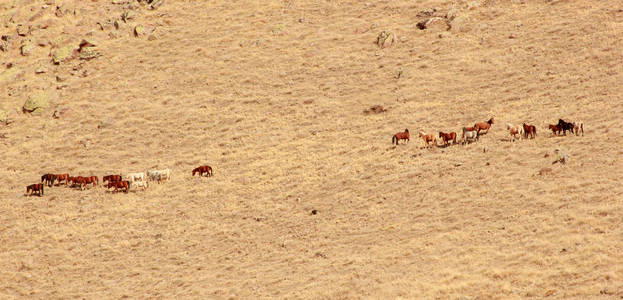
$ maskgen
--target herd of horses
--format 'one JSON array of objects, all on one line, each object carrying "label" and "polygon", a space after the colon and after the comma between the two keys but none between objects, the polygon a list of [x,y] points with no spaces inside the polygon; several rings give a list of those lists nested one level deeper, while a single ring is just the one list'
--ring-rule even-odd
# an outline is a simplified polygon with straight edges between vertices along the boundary
[{"label": "herd of horses", "polygon": [[[165,169],[161,170],[150,170],[146,172],[129,173],[125,175],[115,174],[103,176],[102,181],[103,186],[109,191],[114,188],[113,193],[121,191],[126,193],[131,190],[146,189],[149,187],[149,181],[160,183],[171,179],[171,173],[170,169]],[[45,186],[51,187],[64,185],[68,187],[77,188],[81,190],[91,187],[95,187],[99,184],[99,180],[98,176],[71,176],[68,174],[56,174],[48,173],[41,176],[41,182],[26,186],[26,196],[34,195],[43,196]],[[213,171],[211,166],[207,165],[202,165],[192,170],[192,177],[197,173],[201,176],[205,175],[209,177],[213,176]]]},{"label": "herd of horses", "polygon": [[[475,123],[473,127],[462,127],[462,136],[460,140],[462,145],[479,140],[480,136],[486,134],[495,122],[493,117],[487,121]],[[536,138],[537,130],[536,126],[524,123],[520,126],[515,126],[507,122],[506,127],[509,133],[511,142],[521,138],[528,139],[532,139]],[[583,122],[569,122],[559,119],[558,124],[549,124],[548,128],[552,131],[554,135],[566,135],[567,131],[584,136],[584,126]],[[448,146],[452,144],[457,144],[457,132],[451,132],[447,133],[440,131],[438,137],[442,143],[441,146]],[[437,137],[433,134],[427,134],[423,132],[419,132],[419,136],[424,142],[427,147],[434,147],[439,146],[437,142]],[[400,140],[404,140],[406,143],[410,141],[410,134],[407,128],[405,131],[396,133],[392,138],[392,144],[398,145]]]}]

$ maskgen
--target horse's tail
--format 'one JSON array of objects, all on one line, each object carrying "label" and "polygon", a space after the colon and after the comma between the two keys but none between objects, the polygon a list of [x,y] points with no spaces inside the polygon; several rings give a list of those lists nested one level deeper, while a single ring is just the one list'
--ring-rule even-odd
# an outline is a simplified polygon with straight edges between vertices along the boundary
[{"label": "horse's tail", "polygon": [[41,194],[43,197],[44,193],[44,186],[46,185],[42,185],[41,188]]},{"label": "horse's tail", "polygon": [[392,138],[392,144],[396,143],[395,144],[397,145],[398,144],[398,140],[396,135],[395,134]]},{"label": "horse's tail", "polygon": [[42,175],[41,178],[41,182],[43,182],[46,176],[47,175]]}]

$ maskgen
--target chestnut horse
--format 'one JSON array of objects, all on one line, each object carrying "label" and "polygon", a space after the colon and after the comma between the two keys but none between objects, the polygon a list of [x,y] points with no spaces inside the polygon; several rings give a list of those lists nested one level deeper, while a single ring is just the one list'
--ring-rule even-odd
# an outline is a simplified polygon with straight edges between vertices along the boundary
[{"label": "chestnut horse", "polygon": [[104,176],[102,181],[104,184],[107,180],[109,183],[112,182],[122,181],[122,176],[120,175],[106,175],[108,176]]},{"label": "chestnut horse", "polygon": [[576,136],[579,135],[580,130],[581,132],[583,137],[584,133],[584,129],[583,122],[574,122],[574,128]]},{"label": "chestnut horse", "polygon": [[523,123],[524,134],[525,138],[528,138],[530,136],[533,140],[536,136],[536,126],[532,125],[528,125],[525,123]]},{"label": "chestnut horse", "polygon": [[510,141],[514,141],[523,135],[523,127],[515,126],[509,123],[507,123],[506,126],[507,130],[509,130],[510,137]]},{"label": "chestnut horse", "polygon": [[448,145],[448,141],[453,140],[453,144],[456,144],[456,132],[444,133],[440,131],[439,133],[439,137],[443,140],[444,145],[446,146]]},{"label": "chestnut horse", "polygon": [[[431,134],[427,135],[422,132],[419,132],[419,137],[421,137],[423,139],[427,146],[436,146],[436,140],[435,136]],[[433,144],[428,144],[431,143]]]},{"label": "chestnut horse", "polygon": [[198,168],[193,169],[192,174],[193,177],[196,173],[199,173],[199,176],[203,176],[204,173],[208,174],[205,176],[208,176],[206,177],[213,176],[213,172],[211,167],[207,165],[203,165],[205,166],[196,167]]},{"label": "chestnut horse", "polygon": [[481,130],[485,130],[484,134],[485,133],[488,133],[488,131],[490,128],[494,123],[494,119],[493,117],[486,122],[481,122],[477,123],[474,125],[474,129],[478,132],[479,136]]},{"label": "chestnut horse", "polygon": [[26,194],[28,195],[37,194],[40,196],[43,196],[44,192],[44,184],[40,183],[36,183],[38,184],[32,184],[26,187]]},{"label": "chestnut horse", "polygon": [[553,134],[555,135],[559,135],[561,133],[562,129],[559,125],[549,124],[549,129],[552,130]]},{"label": "chestnut horse", "polygon": [[55,174],[57,182],[57,185],[60,186],[63,180],[65,183],[65,185],[68,185],[69,181],[69,174]]},{"label": "chestnut horse", "polygon": [[48,186],[52,186],[54,182],[56,179],[56,175],[48,173],[41,176],[41,183],[47,184]]},{"label": "chestnut horse", "polygon": [[392,137],[392,144],[394,144],[394,142],[397,146],[400,140],[406,140],[407,143],[410,139],[410,137],[409,130],[407,129],[404,130],[406,131],[397,133]]},{"label": "chestnut horse", "polygon": [[557,125],[562,129],[564,135],[566,136],[566,131],[571,131],[569,132],[573,133],[575,126],[573,123],[567,122],[561,119],[560,118]]},{"label": "chestnut horse", "polygon": [[117,192],[120,189],[124,190],[124,192],[128,192],[130,184],[130,182],[126,180],[127,181],[123,181],[109,182],[107,185],[107,189],[109,189],[113,187],[115,188],[113,192]]}]

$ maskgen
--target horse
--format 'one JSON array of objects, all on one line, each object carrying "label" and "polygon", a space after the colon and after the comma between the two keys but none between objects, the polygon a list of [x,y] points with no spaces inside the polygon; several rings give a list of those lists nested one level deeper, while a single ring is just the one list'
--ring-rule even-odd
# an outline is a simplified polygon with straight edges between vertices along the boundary
[{"label": "horse", "polygon": [[535,138],[536,136],[536,126],[532,125],[528,125],[525,123],[523,123],[524,135],[525,138],[527,138],[530,136],[531,138]]},{"label": "horse", "polygon": [[47,184],[48,186],[52,186],[54,182],[56,179],[56,175],[48,173],[41,176],[41,183]]},{"label": "horse", "polygon": [[448,141],[453,140],[453,144],[456,144],[456,132],[444,133],[440,131],[439,133],[439,137],[443,140],[444,145],[446,146],[448,145]]},{"label": "horse", "polygon": [[69,181],[69,174],[55,174],[57,182],[57,185],[60,186],[63,180],[64,182],[65,180],[65,185],[68,185]]},{"label": "horse", "polygon": [[32,184],[26,187],[26,195],[29,195],[38,194],[39,196],[43,196],[44,192],[44,184],[40,183],[36,183],[38,184]]},{"label": "horse", "polygon": [[507,123],[506,126],[507,130],[509,130],[510,137],[510,141],[514,141],[523,135],[523,127],[515,126],[509,123]]},{"label": "horse", "polygon": [[165,169],[161,170],[151,170],[147,171],[147,175],[150,180],[154,181],[158,181],[158,183],[159,183],[164,180],[170,179],[170,169]]},{"label": "horse", "polygon": [[479,139],[479,136],[478,131],[477,131],[472,127],[463,127],[462,130],[462,143],[463,145],[467,144],[468,140],[470,142],[475,141]]},{"label": "horse", "polygon": [[578,136],[580,131],[581,131],[583,137],[584,133],[584,129],[583,122],[574,122],[574,129],[576,136]]},{"label": "horse", "polygon": [[192,176],[193,176],[197,173],[199,173],[199,176],[203,176],[204,173],[208,174],[207,175],[207,177],[212,176],[213,176],[213,172],[211,167],[207,165],[205,165],[196,168],[192,170]]},{"label": "horse", "polygon": [[120,175],[106,175],[108,176],[104,176],[102,181],[103,181],[104,184],[106,181],[111,182],[121,181],[122,180],[122,176]]},{"label": "horse", "polygon": [[[435,136],[431,134],[427,135],[425,133],[421,132],[419,132],[419,137],[421,137],[423,139],[427,146],[436,146],[436,140]],[[432,144],[428,144],[431,143],[432,141]]]},{"label": "horse", "polygon": [[562,129],[559,125],[553,124],[549,124],[548,128],[552,131],[554,135],[559,135],[561,133]]},{"label": "horse", "polygon": [[110,182],[107,184],[107,190],[113,187],[116,189],[112,192],[116,192],[120,189],[124,189],[125,191],[123,192],[128,192],[130,184],[130,181],[124,180],[126,181],[122,181]]},{"label": "horse", "polygon": [[139,172],[135,173],[132,173],[126,174],[126,178],[130,181],[132,182],[135,181],[145,181],[145,173],[143,172]]},{"label": "horse", "polygon": [[394,142],[397,146],[400,140],[406,140],[407,143],[410,139],[410,137],[409,130],[407,129],[404,130],[406,131],[397,133],[392,137],[392,144],[394,144]]},{"label": "horse", "polygon": [[561,119],[559,119],[558,124],[558,126],[560,126],[563,132],[563,135],[567,136],[566,135],[566,131],[571,131],[569,132],[573,133],[575,126],[573,123],[567,122]]},{"label": "horse", "polygon": [[138,189],[139,187],[143,189],[144,190],[148,188],[148,182],[146,181],[134,181],[136,182],[131,182],[129,188],[133,189]]},{"label": "horse", "polygon": [[482,130],[486,130],[484,133],[486,134],[490,128],[494,123],[494,119],[493,117],[486,122],[475,123],[474,128],[478,133],[480,136],[480,131]]}]

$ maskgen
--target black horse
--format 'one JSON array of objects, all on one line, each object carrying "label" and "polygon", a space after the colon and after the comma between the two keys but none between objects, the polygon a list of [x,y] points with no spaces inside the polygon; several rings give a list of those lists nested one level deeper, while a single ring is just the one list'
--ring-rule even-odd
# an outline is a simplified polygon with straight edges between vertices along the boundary
[{"label": "black horse", "polygon": [[573,123],[567,122],[561,119],[560,118],[558,124],[563,131],[563,134],[566,135],[566,131],[570,131],[572,134],[575,126]]},{"label": "black horse", "polygon": [[47,173],[49,174],[43,174],[45,175],[41,176],[41,182],[50,186],[52,186],[54,182],[56,179],[56,175]]}]

